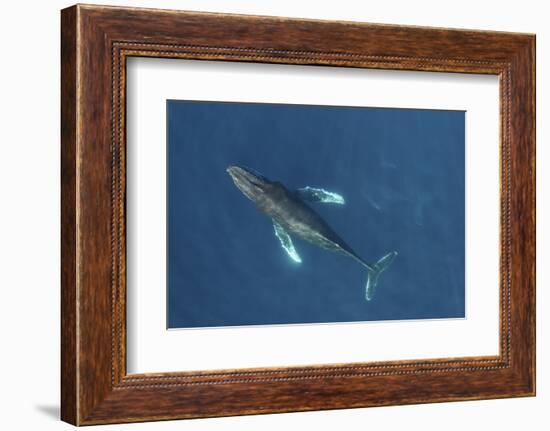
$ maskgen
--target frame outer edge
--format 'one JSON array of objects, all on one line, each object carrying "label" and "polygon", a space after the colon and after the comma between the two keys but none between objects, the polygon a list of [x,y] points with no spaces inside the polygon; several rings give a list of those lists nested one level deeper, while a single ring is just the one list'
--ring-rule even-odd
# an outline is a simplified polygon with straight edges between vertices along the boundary
[{"label": "frame outer edge", "polygon": [[528,40],[527,57],[527,63],[529,67],[529,73],[527,77],[527,81],[530,91],[527,102],[531,111],[530,122],[527,126],[529,133],[529,145],[531,149],[531,156],[529,161],[530,169],[528,179],[532,182],[530,193],[528,197],[531,208],[531,215],[530,219],[531,225],[532,242],[530,250],[531,254],[530,256],[531,262],[530,269],[531,283],[529,287],[529,296],[531,311],[529,318],[530,353],[529,374],[530,379],[529,392],[529,396],[536,396],[536,298],[536,196],[536,35],[532,35]]},{"label": "frame outer edge", "polygon": [[532,201],[533,204],[532,215],[534,242],[532,275],[534,283],[532,289],[533,315],[531,320],[532,330],[533,350],[532,355],[532,369],[531,373],[533,381],[532,391],[532,395],[536,396],[537,387],[536,348],[536,281],[536,243],[537,239],[536,234],[536,153],[536,68],[536,35],[533,35],[530,45],[530,54],[532,61],[532,73],[531,77],[533,85],[531,98],[532,110],[532,138],[533,152],[531,164],[533,184]]},{"label": "frame outer edge", "polygon": [[61,395],[60,412],[61,420],[77,426],[79,422],[78,368],[77,283],[77,207],[78,203],[77,178],[77,112],[78,90],[77,77],[78,45],[78,6],[72,6],[61,11],[61,149],[61,314]]},{"label": "frame outer edge", "polygon": [[511,114],[512,164],[511,174],[512,190],[511,216],[512,230],[511,271],[513,300],[512,305],[512,340],[514,344],[511,359],[515,375],[515,382],[522,396],[536,396],[536,300],[535,296],[536,276],[536,204],[535,149],[536,145],[535,130],[535,35],[525,38],[522,45],[515,52],[511,63],[512,83],[512,110]]},{"label": "frame outer edge", "polygon": [[526,46],[522,53],[524,56],[521,63],[527,70],[523,78],[526,89],[525,99],[526,111],[529,115],[524,114],[526,143],[528,153],[525,170],[527,172],[525,180],[528,184],[527,188],[526,205],[529,211],[529,222],[526,234],[527,249],[523,256],[527,256],[526,263],[530,281],[528,286],[524,286],[524,293],[527,297],[528,308],[526,320],[527,327],[526,331],[529,345],[526,349],[527,355],[527,396],[536,396],[536,35],[529,35],[527,39]]}]

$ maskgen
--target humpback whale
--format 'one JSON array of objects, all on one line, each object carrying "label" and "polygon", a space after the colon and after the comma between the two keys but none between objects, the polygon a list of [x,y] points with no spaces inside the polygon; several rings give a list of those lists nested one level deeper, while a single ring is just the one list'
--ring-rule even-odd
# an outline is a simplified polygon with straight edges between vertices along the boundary
[{"label": "humpback whale", "polygon": [[367,278],[365,290],[365,300],[370,301],[373,297],[380,274],[387,269],[398,253],[394,251],[388,253],[374,263],[367,263],[348,245],[308,203],[329,203],[342,205],[346,202],[343,197],[336,193],[308,186],[294,191],[288,189],[280,182],[270,180],[249,168],[234,165],[228,167],[227,171],[236,186],[244,195],[255,203],[259,210],[272,219],[275,235],[290,258],[296,263],[300,263],[301,259],[294,246],[291,235],[300,238],[320,247],[349,256],[367,269]]}]

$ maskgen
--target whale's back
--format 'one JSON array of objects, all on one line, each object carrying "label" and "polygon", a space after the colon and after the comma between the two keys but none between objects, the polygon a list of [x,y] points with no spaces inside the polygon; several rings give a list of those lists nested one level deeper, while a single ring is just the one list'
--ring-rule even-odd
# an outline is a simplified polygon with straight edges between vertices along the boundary
[{"label": "whale's back", "polygon": [[283,227],[290,233],[313,244],[329,250],[350,254],[357,259],[361,260],[358,256],[351,248],[330,226],[318,213],[299,197],[296,193],[288,191],[283,185],[279,183],[273,192],[268,193],[265,199],[261,202],[257,202],[258,207],[267,215]]}]

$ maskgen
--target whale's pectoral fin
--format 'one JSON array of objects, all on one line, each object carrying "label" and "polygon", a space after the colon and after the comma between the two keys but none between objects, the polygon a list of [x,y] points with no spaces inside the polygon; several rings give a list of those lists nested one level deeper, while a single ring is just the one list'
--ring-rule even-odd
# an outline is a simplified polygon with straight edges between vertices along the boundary
[{"label": "whale's pectoral fin", "polygon": [[298,189],[297,192],[300,197],[301,198],[306,201],[324,203],[331,203],[343,205],[345,202],[344,198],[340,195],[334,192],[332,192],[319,188],[315,188],[307,186],[306,187]]},{"label": "whale's pectoral fin", "polygon": [[274,230],[276,236],[279,240],[283,249],[285,250],[288,255],[294,262],[301,263],[302,261],[295,248],[293,244],[292,240],[290,236],[287,232],[281,225],[274,221],[273,222]]}]

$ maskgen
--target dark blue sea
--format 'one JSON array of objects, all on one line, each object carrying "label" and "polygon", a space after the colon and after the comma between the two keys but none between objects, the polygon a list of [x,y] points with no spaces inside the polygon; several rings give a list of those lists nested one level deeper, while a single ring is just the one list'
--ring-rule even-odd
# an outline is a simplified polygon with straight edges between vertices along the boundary
[{"label": "dark blue sea", "polygon": [[[169,100],[167,104],[168,282],[168,328],[176,328],[442,318],[465,317],[465,112],[456,111],[181,101]],[[292,238],[303,263],[292,262],[275,236],[272,222],[237,189],[226,171],[228,165],[245,165],[273,180],[281,181],[290,190],[306,186],[317,187],[340,194],[345,198],[346,205],[310,204],[346,242],[367,262],[374,262],[392,249],[399,253],[389,268],[381,274],[375,296],[370,302],[365,300],[366,269],[351,258],[319,248],[298,238]]]}]

